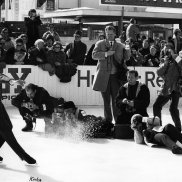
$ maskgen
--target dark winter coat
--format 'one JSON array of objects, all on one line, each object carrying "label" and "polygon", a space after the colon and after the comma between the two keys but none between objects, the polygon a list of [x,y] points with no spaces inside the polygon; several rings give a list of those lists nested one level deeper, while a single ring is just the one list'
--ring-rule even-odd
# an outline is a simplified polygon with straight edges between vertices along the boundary
[{"label": "dark winter coat", "polygon": [[[40,115],[49,115],[53,113],[54,108],[54,104],[52,99],[48,92],[42,87],[37,86],[36,91],[36,93],[33,99],[33,103],[37,105],[40,108],[34,112],[38,113]],[[25,89],[23,89],[16,97],[12,99],[12,105],[17,106],[15,107],[20,108],[22,103],[25,102],[30,102],[30,98],[28,97],[27,97]],[[44,104],[46,109],[44,109],[44,105],[43,107]]]},{"label": "dark winter coat", "polygon": [[42,23],[39,16],[38,16],[33,20],[32,20],[29,18],[25,18],[25,24],[27,31],[26,33],[28,38],[28,48],[29,48],[33,46],[34,46],[35,41],[40,38],[39,31],[39,27]]},{"label": "dark winter coat", "polygon": [[84,61],[87,48],[86,44],[82,43],[84,42],[79,41],[77,42],[71,43],[67,45],[65,49],[65,53],[67,53],[68,59],[72,59],[73,60],[72,62],[78,65],[83,65]]},{"label": "dark winter coat", "polygon": [[[120,112],[119,116],[116,122],[117,124],[120,123],[125,123],[129,124],[130,122],[131,117],[135,114],[140,114],[143,116],[148,116],[147,109],[148,105],[149,107],[150,99],[150,92],[147,86],[137,81],[136,83],[137,88],[135,92],[136,94],[134,98],[129,98],[128,94],[131,90],[130,91],[130,86],[127,82],[125,85],[121,86],[116,97],[116,106],[119,108]],[[121,101],[125,98],[126,98],[129,100],[133,100],[134,102],[134,107],[132,112],[129,111],[131,111],[127,104],[122,103],[119,101]]]}]

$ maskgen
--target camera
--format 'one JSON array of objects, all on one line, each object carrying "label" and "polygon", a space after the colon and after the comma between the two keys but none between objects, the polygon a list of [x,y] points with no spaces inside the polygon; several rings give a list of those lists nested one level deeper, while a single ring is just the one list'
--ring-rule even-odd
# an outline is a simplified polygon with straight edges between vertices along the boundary
[{"label": "camera", "polygon": [[33,109],[33,103],[31,102],[26,103],[28,104],[28,108],[31,109]]}]

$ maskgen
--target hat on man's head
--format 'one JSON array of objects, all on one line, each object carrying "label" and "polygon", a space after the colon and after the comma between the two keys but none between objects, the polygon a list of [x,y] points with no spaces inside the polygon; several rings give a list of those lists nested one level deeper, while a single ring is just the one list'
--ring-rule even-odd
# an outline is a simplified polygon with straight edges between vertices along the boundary
[{"label": "hat on man's head", "polygon": [[82,31],[80,30],[76,30],[74,34],[81,36],[82,36]]},{"label": "hat on man's head", "polygon": [[73,108],[71,109],[76,109],[76,107],[74,103],[75,102],[69,101],[67,103],[66,101],[63,105],[63,108],[66,109]]}]

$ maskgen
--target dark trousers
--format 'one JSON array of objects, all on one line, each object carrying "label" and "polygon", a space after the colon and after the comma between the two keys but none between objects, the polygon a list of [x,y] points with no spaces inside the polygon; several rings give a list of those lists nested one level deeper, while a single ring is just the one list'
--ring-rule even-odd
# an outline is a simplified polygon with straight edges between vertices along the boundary
[{"label": "dark trousers", "polygon": [[162,132],[160,133],[155,134],[154,139],[155,143],[158,143],[159,145],[163,145],[171,149],[172,149],[173,146],[177,144],[176,143],[178,140],[181,144],[182,142],[182,135],[177,129],[177,128],[170,124],[167,124],[164,128]]},{"label": "dark trousers", "polygon": [[29,115],[36,118],[47,118],[48,117],[49,119],[52,113],[49,111],[45,111],[43,114],[43,112],[40,114],[41,113],[37,114],[36,113],[31,111],[28,109],[24,107],[20,107],[19,109],[18,107],[21,116],[22,116],[25,121],[27,120],[27,117],[25,116]]},{"label": "dark trousers", "polygon": [[29,158],[29,156],[20,145],[17,141],[12,131],[13,130],[9,130],[5,131],[0,131],[0,149],[6,140],[7,144],[8,142],[8,144],[17,155],[23,160],[27,158]]},{"label": "dark trousers", "polygon": [[[153,106],[153,115],[155,116],[159,116],[157,117],[161,118],[161,114],[162,108],[170,99],[170,105],[169,110],[174,123],[176,127],[180,132],[181,130],[181,122],[178,108],[179,98],[180,96],[178,92],[173,91],[170,95],[166,96],[159,95],[156,100]],[[162,126],[162,123],[161,124]]]},{"label": "dark trousers", "polygon": [[[101,92],[104,104],[104,114],[106,121],[112,123],[112,120],[114,115],[114,118],[116,122],[117,118],[119,111],[117,107],[116,108],[115,99],[116,98],[119,88],[120,88],[120,84],[119,80],[118,80],[116,75],[110,75],[110,77],[108,83],[107,88],[105,92]],[[112,112],[113,114],[113,116],[112,117]],[[111,106],[112,104],[112,108]]]},{"label": "dark trousers", "polygon": [[21,108],[18,108],[21,116],[22,116],[24,120],[28,119],[26,117],[27,114],[33,116],[33,112],[32,112],[28,109],[24,107],[19,107]]}]

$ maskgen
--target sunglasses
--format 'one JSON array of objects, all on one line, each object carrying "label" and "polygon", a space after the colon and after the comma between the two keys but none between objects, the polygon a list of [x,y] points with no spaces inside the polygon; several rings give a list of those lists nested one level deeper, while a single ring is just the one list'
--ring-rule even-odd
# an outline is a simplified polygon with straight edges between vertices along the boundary
[{"label": "sunglasses", "polygon": [[23,45],[22,44],[18,44],[15,46],[19,47]]},{"label": "sunglasses", "polygon": [[55,47],[53,48],[57,48],[57,49],[61,47]]}]

